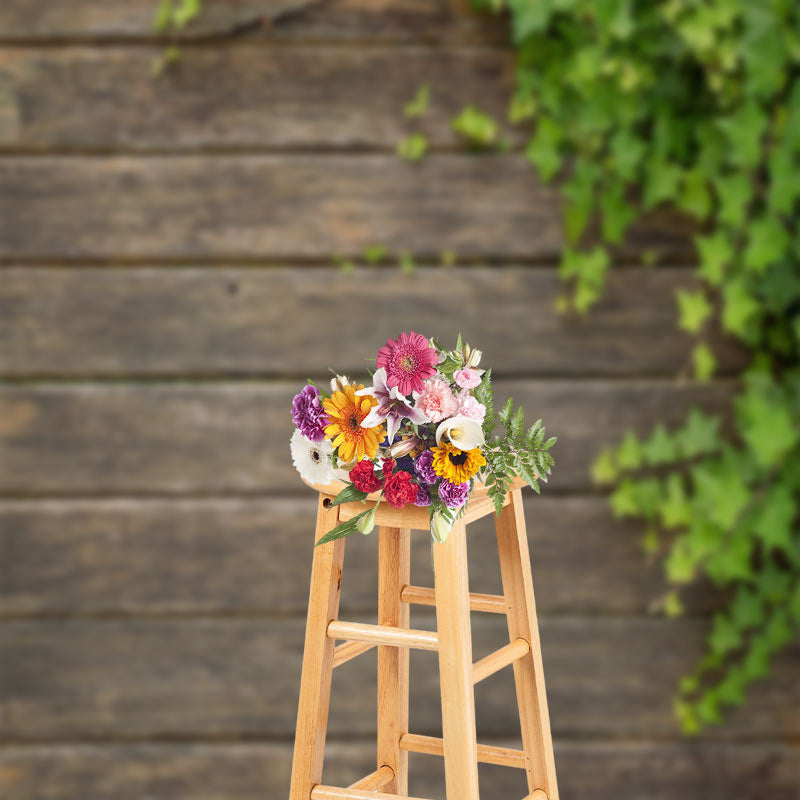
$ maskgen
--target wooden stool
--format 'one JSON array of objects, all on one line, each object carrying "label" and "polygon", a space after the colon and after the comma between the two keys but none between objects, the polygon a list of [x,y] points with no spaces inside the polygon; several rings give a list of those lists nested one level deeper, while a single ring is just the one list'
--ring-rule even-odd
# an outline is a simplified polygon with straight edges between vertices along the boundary
[{"label": "wooden stool", "polygon": [[[433,545],[435,589],[410,585],[410,530],[429,530],[428,509],[409,506],[397,511],[383,501],[377,504],[376,523],[379,527],[379,590],[377,626],[338,620],[345,538],[317,547],[314,551],[290,795],[290,800],[391,800],[408,797],[408,751],[444,756],[447,800],[479,800],[478,761],[526,769],[529,792],[525,800],[558,800],[558,794],[520,482],[508,494],[496,526],[504,596],[469,593],[468,583],[466,525],[495,511],[483,487],[477,484],[464,515],[456,523],[446,543]],[[347,788],[320,785],[333,669],[378,645],[377,770]],[[477,744],[473,685],[506,666],[513,665],[523,745],[523,751]],[[410,647],[439,651],[443,739],[409,733],[408,729]],[[511,643],[473,664],[470,610],[506,614]],[[331,504],[341,486],[333,485],[320,489],[315,542],[338,524],[365,510],[363,503]],[[436,606],[437,632],[410,629],[410,603]]]}]

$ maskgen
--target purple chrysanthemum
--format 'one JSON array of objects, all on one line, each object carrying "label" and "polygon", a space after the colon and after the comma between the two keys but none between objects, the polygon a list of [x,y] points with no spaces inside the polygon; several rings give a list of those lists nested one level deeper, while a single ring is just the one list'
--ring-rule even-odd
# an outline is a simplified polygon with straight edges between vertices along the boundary
[{"label": "purple chrysanthemum", "polygon": [[439,496],[448,508],[458,508],[464,505],[468,498],[470,487],[469,482],[459,483],[452,483],[446,479],[441,481],[438,490]]},{"label": "purple chrysanthemum", "polygon": [[430,450],[424,450],[415,460],[414,465],[414,469],[418,477],[425,483],[432,486],[439,478],[434,471],[432,466],[433,460],[433,452]]},{"label": "purple chrysanthemum", "polygon": [[305,386],[301,392],[294,397],[292,408],[292,419],[297,428],[310,440],[316,442],[322,441],[324,437],[324,427],[330,423],[329,417],[323,409],[320,389],[310,384]]},{"label": "purple chrysanthemum", "polygon": [[414,502],[415,505],[419,507],[426,507],[431,505],[431,499],[428,490],[423,486],[418,484],[417,491],[417,496]]}]

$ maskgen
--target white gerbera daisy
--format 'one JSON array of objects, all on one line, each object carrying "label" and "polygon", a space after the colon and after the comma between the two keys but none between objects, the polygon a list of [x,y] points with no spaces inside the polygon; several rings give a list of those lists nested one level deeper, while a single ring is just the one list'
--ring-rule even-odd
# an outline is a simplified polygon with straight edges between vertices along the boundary
[{"label": "white gerbera daisy", "polygon": [[290,447],[293,464],[303,479],[313,484],[326,485],[335,480],[335,474],[330,459],[332,452],[332,446],[328,440],[316,443],[304,436],[300,430],[296,429],[291,438]]}]

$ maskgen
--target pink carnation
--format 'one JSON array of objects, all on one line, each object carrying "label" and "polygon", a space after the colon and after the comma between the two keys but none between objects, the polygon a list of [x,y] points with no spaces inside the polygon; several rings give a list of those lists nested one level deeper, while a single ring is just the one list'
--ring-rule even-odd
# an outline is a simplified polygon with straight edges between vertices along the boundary
[{"label": "pink carnation", "polygon": [[483,371],[470,367],[465,367],[453,373],[455,382],[460,388],[467,389],[471,389],[476,387],[480,384]]},{"label": "pink carnation", "polygon": [[458,402],[450,387],[448,382],[440,378],[433,378],[425,381],[422,392],[417,399],[415,407],[421,410],[431,422],[439,422],[456,414],[458,410]]},{"label": "pink carnation", "polygon": [[376,366],[385,368],[387,377],[386,383],[390,389],[396,387],[401,394],[407,396],[413,391],[420,392],[425,379],[435,375],[438,361],[438,354],[425,337],[412,331],[411,333],[401,333],[396,340],[387,340],[386,345],[379,350],[376,360]]},{"label": "pink carnation", "polygon": [[459,394],[457,399],[458,405],[458,413],[462,416],[475,420],[480,423],[483,423],[486,413],[486,407],[466,390]]}]

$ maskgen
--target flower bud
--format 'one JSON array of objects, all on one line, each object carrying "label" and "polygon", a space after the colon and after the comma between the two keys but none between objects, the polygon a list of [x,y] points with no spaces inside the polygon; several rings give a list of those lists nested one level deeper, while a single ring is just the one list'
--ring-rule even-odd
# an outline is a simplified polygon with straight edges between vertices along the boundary
[{"label": "flower bud", "polygon": [[482,355],[482,351],[477,349],[473,349],[469,355],[465,366],[473,367],[477,367],[480,362]]},{"label": "flower bud", "polygon": [[452,525],[440,512],[435,512],[431,518],[431,535],[434,541],[440,543],[446,542],[452,529]]},{"label": "flower bud", "polygon": [[374,527],[376,511],[377,506],[374,506],[357,519],[356,524],[357,530],[364,535],[370,534]]},{"label": "flower bud", "polygon": [[344,387],[349,384],[348,378],[345,376],[336,374],[334,378],[331,379],[330,383],[332,392],[339,391],[344,391]]}]

